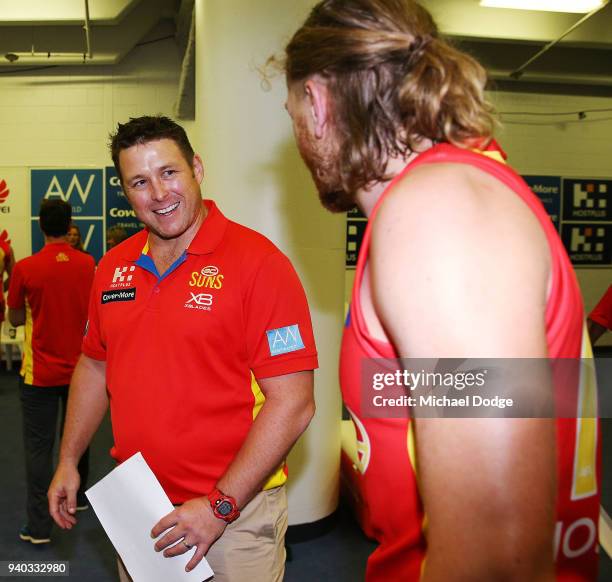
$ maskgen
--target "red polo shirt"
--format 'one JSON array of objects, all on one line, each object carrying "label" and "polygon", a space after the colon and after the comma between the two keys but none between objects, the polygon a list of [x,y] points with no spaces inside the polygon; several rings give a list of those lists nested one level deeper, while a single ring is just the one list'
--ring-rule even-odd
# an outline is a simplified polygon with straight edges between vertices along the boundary
[{"label": "red polo shirt", "polygon": [[604,296],[600,300],[597,305],[590,314],[589,318],[596,323],[603,326],[608,330],[612,329],[612,286],[610,286]]},{"label": "red polo shirt", "polygon": [[4,291],[4,271],[10,259],[10,247],[6,241],[0,239],[0,323],[4,321],[5,310]]},{"label": "red polo shirt", "polygon": [[16,263],[11,276],[7,305],[12,309],[26,308],[25,338],[24,351],[21,373],[26,384],[38,386],[57,386],[69,384],[75,366],[81,351],[81,344],[87,318],[88,299],[94,275],[95,264],[92,256],[76,250],[66,243],[46,244],[41,251]]},{"label": "red polo shirt", "polygon": [[[146,229],[106,253],[99,265],[90,302],[88,329],[82,351],[91,358],[106,361],[114,439],[111,455],[121,462],[140,450],[174,504],[208,493],[232,461],[242,444],[264,399],[253,377],[264,378],[317,368],[317,358],[306,297],[299,280],[288,259],[267,238],[224,217],[213,202],[205,201],[209,213],[189,248],[160,278],[148,252]],[[282,484],[286,477],[282,466],[266,487]]]}]

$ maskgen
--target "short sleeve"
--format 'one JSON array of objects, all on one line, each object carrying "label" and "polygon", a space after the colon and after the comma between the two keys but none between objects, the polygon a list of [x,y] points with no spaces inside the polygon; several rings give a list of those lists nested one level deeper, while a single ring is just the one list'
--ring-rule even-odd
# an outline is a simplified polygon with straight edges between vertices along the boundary
[{"label": "short sleeve", "polygon": [[589,316],[590,319],[596,323],[603,326],[608,329],[612,329],[612,286],[610,286],[606,293],[593,310]]},{"label": "short sleeve", "polygon": [[247,344],[249,364],[256,378],[265,378],[318,368],[317,356],[307,299],[300,281],[288,258],[279,251],[266,257],[249,283],[244,300]]},{"label": "short sleeve", "polygon": [[10,281],[7,304],[10,309],[20,309],[25,307],[26,295],[26,291],[24,281],[22,265],[18,262],[13,269],[10,279]]},{"label": "short sleeve", "polygon": [[102,361],[106,360],[106,348],[105,344],[102,340],[102,336],[100,328],[99,311],[100,302],[98,299],[99,295],[97,292],[97,281],[98,277],[96,277],[90,293],[88,312],[88,317],[82,347],[82,352],[87,356],[93,359]]}]

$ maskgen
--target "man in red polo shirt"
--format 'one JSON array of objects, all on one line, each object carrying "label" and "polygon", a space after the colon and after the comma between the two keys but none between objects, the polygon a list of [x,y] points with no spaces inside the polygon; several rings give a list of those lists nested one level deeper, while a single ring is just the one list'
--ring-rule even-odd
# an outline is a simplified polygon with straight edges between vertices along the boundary
[{"label": "man in red polo shirt", "polygon": [[[40,211],[40,227],[45,237],[45,245],[41,251],[16,263],[12,273],[8,297],[9,319],[14,326],[25,325],[25,343],[21,374],[21,400],[23,414],[27,485],[27,523],[20,532],[20,539],[35,544],[49,543],[53,523],[46,502],[46,493],[52,477],[52,459],[58,414],[61,401],[64,416],[69,383],[81,350],[81,344],[87,316],[87,305],[94,274],[94,261],[91,256],[73,249],[65,240],[71,220],[71,207],[64,200],[43,200]],[[88,455],[86,451],[79,465],[82,486],[84,490],[88,469]],[[85,508],[86,500],[79,490],[78,508]]]},{"label": "man in red polo shirt", "polygon": [[[314,414],[313,370],[318,365],[306,296],[289,260],[267,238],[224,217],[213,201],[201,201],[202,161],[194,152],[182,127],[165,117],[141,117],[120,126],[111,143],[112,156],[128,200],[146,229],[111,249],[100,261],[90,302],[88,330],[73,381],[58,470],[49,491],[50,512],[63,529],[74,526],[75,494],[80,483],[76,465],[110,403],[114,440],[112,456],[120,462],[140,451],[177,509],[150,527],[156,549],[169,558],[191,550],[190,570],[206,555],[218,582],[282,582],[284,570],[284,535],[287,524],[285,457]],[[121,580],[130,579],[120,567]]]},{"label": "man in red polo shirt", "polygon": [[[10,283],[10,276],[14,262],[14,256],[12,248],[8,239],[8,234],[5,229],[0,235],[0,324],[4,321],[5,306],[4,293],[5,288],[8,288],[8,284]],[[4,276],[5,272],[8,275],[5,283]]]}]

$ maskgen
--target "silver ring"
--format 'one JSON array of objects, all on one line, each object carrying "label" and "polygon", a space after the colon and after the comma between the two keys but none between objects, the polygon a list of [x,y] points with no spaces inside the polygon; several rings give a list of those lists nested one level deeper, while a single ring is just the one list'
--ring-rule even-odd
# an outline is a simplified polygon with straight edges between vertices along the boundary
[{"label": "silver ring", "polygon": [[182,542],[184,546],[188,549],[190,549],[194,546],[189,544],[184,540]]}]

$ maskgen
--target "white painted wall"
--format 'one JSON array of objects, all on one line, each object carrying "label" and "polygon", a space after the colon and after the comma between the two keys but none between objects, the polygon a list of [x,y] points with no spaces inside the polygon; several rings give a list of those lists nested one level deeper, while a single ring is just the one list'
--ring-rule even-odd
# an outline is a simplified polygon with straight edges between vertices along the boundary
[{"label": "white painted wall", "polygon": [[281,0],[214,2],[199,0],[196,4],[196,110],[198,141],[205,165],[205,190],[210,197],[215,198],[228,216],[265,234],[288,255],[299,274],[308,295],[319,355],[320,367],[315,376],[317,413],[310,427],[289,456],[289,524],[313,522],[330,514],[336,508],[339,481],[340,427],[341,410],[337,376],[337,364],[341,331],[344,276],[344,216],[327,214],[320,206],[311,178],[299,158],[293,139],[290,121],[283,107],[286,94],[283,78],[278,78],[268,92],[264,90],[257,70],[271,54],[280,51],[314,2],[307,0],[288,2]]},{"label": "white painted wall", "polygon": [[[130,116],[160,113],[171,115],[177,94],[180,62],[175,42],[171,39],[135,48],[120,65],[109,67],[62,67],[15,75],[0,74],[0,166],[103,167],[112,163],[107,148],[109,134],[119,122],[127,121]],[[169,33],[161,26],[156,32],[158,37]]]}]

